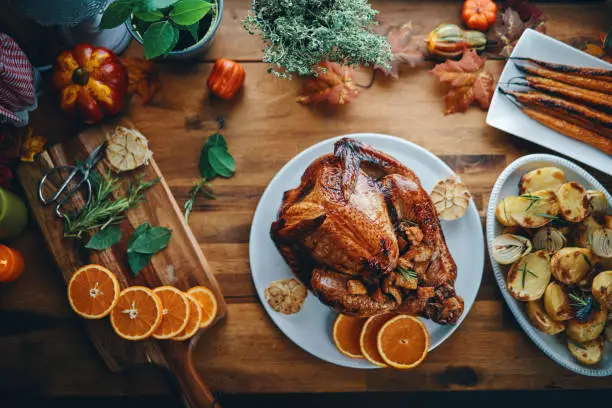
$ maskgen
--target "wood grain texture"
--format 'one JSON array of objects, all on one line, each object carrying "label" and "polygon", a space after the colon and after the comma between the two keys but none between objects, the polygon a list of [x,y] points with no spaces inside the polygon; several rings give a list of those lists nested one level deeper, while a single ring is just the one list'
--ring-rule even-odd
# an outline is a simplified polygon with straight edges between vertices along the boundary
[{"label": "wood grain texture", "polygon": [[[262,43],[239,28],[248,7],[248,0],[227,0],[222,27],[209,53],[197,64],[159,63],[162,87],[150,105],[143,106],[138,98],[132,98],[125,114],[150,140],[156,161],[180,207],[198,174],[197,163],[201,148],[208,135],[218,130],[217,117],[225,118],[224,135],[236,160],[236,177],[212,181],[217,200],[198,198],[189,224],[217,279],[227,300],[227,318],[204,335],[194,352],[194,362],[208,385],[221,392],[328,392],[337,391],[598,388],[610,387],[609,380],[580,377],[558,366],[541,352],[520,329],[504,303],[487,260],[479,297],[459,330],[429,356],[420,368],[409,373],[386,370],[360,371],[336,367],[313,358],[288,340],[265,314],[257,300],[250,273],[248,257],[248,240],[253,212],[264,189],[277,171],[292,157],[309,146],[327,138],[353,132],[375,132],[391,134],[416,143],[438,155],[463,177],[483,217],[493,184],[503,167],[524,154],[552,151],[490,128],[484,123],[485,113],[474,107],[464,114],[443,115],[444,87],[424,69],[402,69],[399,81],[378,76],[374,85],[351,104],[338,108],[306,107],[294,102],[302,82],[277,80],[266,73],[267,65],[260,63]],[[27,388],[44,395],[111,395],[168,393],[170,389],[161,372],[149,366],[110,374],[96,354],[78,320],[68,308],[62,283],[49,256],[41,250],[43,242],[33,224],[27,234],[10,243],[26,253],[27,269],[20,281],[0,288],[0,324],[0,342],[0,370],[0,389]],[[540,4],[549,21],[548,33],[565,41],[579,36],[594,37],[609,26],[610,13],[600,1],[565,4]],[[381,10],[380,22],[394,24],[412,20],[426,31],[440,22],[459,22],[459,1],[373,0],[373,6]],[[246,86],[234,100],[224,102],[209,96],[205,84],[213,60],[223,56],[243,61],[246,72]],[[60,114],[51,95],[46,94],[31,119],[37,132],[56,141],[75,136],[80,129]],[[612,179],[580,163],[608,188],[612,188]],[[491,71],[500,72],[502,62],[488,62]],[[366,84],[370,75],[360,71],[358,81]],[[138,54],[142,49],[135,43],[127,53]]]}]

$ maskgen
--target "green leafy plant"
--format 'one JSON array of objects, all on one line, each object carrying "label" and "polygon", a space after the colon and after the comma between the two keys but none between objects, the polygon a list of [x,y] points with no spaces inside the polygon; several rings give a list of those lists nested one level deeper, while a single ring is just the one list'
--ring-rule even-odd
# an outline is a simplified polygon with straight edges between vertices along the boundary
[{"label": "green leafy plant", "polygon": [[132,234],[129,239],[127,251],[128,263],[133,274],[135,276],[150,262],[153,255],[166,248],[171,238],[172,232],[170,229],[162,227],[153,227],[148,223],[144,223],[139,226]]},{"label": "green leafy plant", "polygon": [[263,61],[270,63],[270,69],[277,77],[290,78],[293,73],[318,76],[314,66],[323,61],[336,62],[343,65],[377,65],[388,68],[392,58],[390,45],[386,38],[376,33],[374,18],[377,12],[371,8],[367,0],[255,0],[252,5],[248,16],[243,22],[245,29],[251,34],[260,34],[266,46]]},{"label": "green leafy plant", "polygon": [[114,226],[110,226],[100,231],[93,236],[85,246],[85,248],[96,250],[104,250],[116,244],[121,241],[122,235],[122,231],[118,227]]},{"label": "green leafy plant", "polygon": [[213,10],[215,5],[206,0],[119,0],[110,4],[104,13],[100,26],[105,29],[112,28],[124,23],[127,19],[131,19],[142,36],[142,42],[146,58],[150,59],[167,54],[176,48],[179,41],[181,31],[185,31],[191,35],[193,41],[190,45],[194,44],[199,40],[198,35],[201,20]]}]

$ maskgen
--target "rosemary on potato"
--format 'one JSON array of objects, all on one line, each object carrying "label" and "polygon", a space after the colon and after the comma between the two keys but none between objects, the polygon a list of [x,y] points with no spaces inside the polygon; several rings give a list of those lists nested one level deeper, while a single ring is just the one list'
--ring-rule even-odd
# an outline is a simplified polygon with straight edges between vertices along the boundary
[{"label": "rosemary on potato", "polygon": [[536,204],[541,200],[541,197],[533,195],[527,194],[522,194],[524,195],[519,196],[527,199],[531,202],[525,210],[526,212],[528,211]]},{"label": "rosemary on potato", "polygon": [[521,268],[522,276],[522,286],[523,290],[525,287],[525,283],[526,275],[529,274],[535,277],[537,277],[537,275],[535,273],[528,269],[527,268],[526,264]]}]

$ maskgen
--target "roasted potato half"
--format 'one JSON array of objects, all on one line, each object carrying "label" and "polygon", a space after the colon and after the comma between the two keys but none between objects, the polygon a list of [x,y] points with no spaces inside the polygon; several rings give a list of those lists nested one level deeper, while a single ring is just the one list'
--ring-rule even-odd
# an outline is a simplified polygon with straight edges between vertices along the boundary
[{"label": "roasted potato half", "polygon": [[549,282],[551,274],[550,269],[550,256],[544,251],[537,251],[523,257],[513,264],[508,273],[507,278],[507,288],[511,295],[515,298],[522,301],[533,301],[541,298]]},{"label": "roasted potato half", "polygon": [[576,319],[572,319],[568,321],[566,326],[567,334],[572,340],[583,343],[594,339],[601,335],[605,327],[607,316],[607,310],[605,306],[599,303],[599,308],[594,306],[589,314],[588,318],[584,321],[580,321]]},{"label": "roasted potato half", "polygon": [[555,167],[543,167],[529,172],[522,176],[519,183],[519,190],[520,194],[530,193],[531,192],[541,190],[551,190],[556,191],[560,185],[564,182],[565,178],[564,172],[560,169]]},{"label": "roasted potato half", "polygon": [[504,198],[496,207],[495,215],[498,221],[503,225],[509,227],[518,226],[517,222],[510,216],[510,212],[511,208],[520,204],[521,200],[519,197],[513,196]]},{"label": "roasted potato half", "polygon": [[601,272],[594,277],[592,284],[592,293],[595,299],[601,304],[605,305],[609,310],[612,309],[612,270]]},{"label": "roasted potato half", "polygon": [[552,257],[551,262],[551,272],[556,279],[565,284],[570,285],[578,283],[593,268],[593,256],[590,250],[586,248],[570,247],[559,249]]},{"label": "roasted potato half", "polygon": [[518,198],[509,209],[511,218],[519,225],[525,228],[538,228],[547,224],[559,213],[559,206],[557,197],[554,191],[544,190],[529,193],[519,196]]},{"label": "roasted potato half", "polygon": [[553,320],[547,313],[545,310],[543,301],[540,299],[538,300],[526,302],[526,312],[532,324],[541,331],[547,334],[554,335],[559,333],[565,330],[565,325],[558,321]]},{"label": "roasted potato half", "polygon": [[576,182],[569,182],[560,186],[557,193],[561,216],[566,220],[573,223],[577,223],[585,219],[589,212],[590,206],[588,197],[585,188]]},{"label": "roasted potato half", "polygon": [[571,319],[574,314],[569,299],[567,290],[565,286],[555,281],[553,281],[548,284],[544,294],[544,305],[547,315],[552,319],[556,321],[563,321]]},{"label": "roasted potato half", "polygon": [[604,340],[599,336],[598,338],[582,343],[572,341],[568,341],[568,349],[573,356],[582,364],[592,365],[598,363],[602,359],[604,350]]}]

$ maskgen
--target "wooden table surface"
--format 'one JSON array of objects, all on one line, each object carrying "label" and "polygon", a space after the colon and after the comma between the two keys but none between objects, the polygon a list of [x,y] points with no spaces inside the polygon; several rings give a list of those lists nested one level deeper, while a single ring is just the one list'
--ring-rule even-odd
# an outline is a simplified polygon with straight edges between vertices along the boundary
[{"label": "wooden table surface", "polygon": [[[211,50],[196,64],[159,63],[162,87],[150,106],[143,106],[138,98],[133,98],[125,113],[150,140],[157,162],[181,206],[198,172],[198,154],[207,136],[217,130],[217,117],[226,118],[223,133],[236,160],[237,176],[213,181],[218,200],[199,199],[189,223],[216,275],[228,302],[228,319],[199,342],[195,361],[205,381],[215,390],[223,392],[323,392],[425,390],[599,388],[610,387],[610,380],[580,377],[559,366],[543,354],[521,330],[503,302],[487,259],[479,296],[459,330],[432,353],[418,369],[407,372],[388,370],[357,370],[338,367],[319,360],[297,347],[276,328],[260,306],[251,280],[248,257],[248,239],[253,212],[264,189],[276,172],[292,157],[314,143],[338,135],[355,132],[378,132],[394,135],[419,144],[445,160],[467,182],[482,217],[493,185],[500,171],[518,156],[547,150],[496,130],[485,125],[485,112],[473,107],[467,113],[443,116],[443,88],[426,69],[404,69],[398,81],[378,76],[375,84],[351,104],[333,109],[302,106],[294,101],[301,82],[278,80],[266,73],[267,66],[261,62],[262,43],[242,30],[241,22],[247,11],[249,0],[226,0],[223,21]],[[31,225],[27,232],[9,243],[24,252],[28,266],[20,281],[0,288],[0,390],[48,395],[147,395],[168,393],[170,385],[161,370],[146,366],[111,375],[93,348],[79,320],[67,305],[64,283],[47,253],[36,225]],[[548,19],[548,34],[565,41],[581,36],[595,37],[612,22],[610,9],[600,2],[540,5]],[[396,24],[411,21],[425,33],[439,22],[459,22],[459,1],[435,1],[373,0],[383,23]],[[218,57],[237,59],[246,69],[246,84],[239,97],[227,103],[208,98],[205,83],[213,62]],[[35,132],[56,141],[74,136],[79,129],[61,115],[51,95],[42,95],[40,109],[31,116]],[[612,178],[592,170],[594,176],[611,188]],[[141,56],[141,48],[133,43],[126,53]],[[492,70],[499,72],[502,62],[488,62]]]}]

